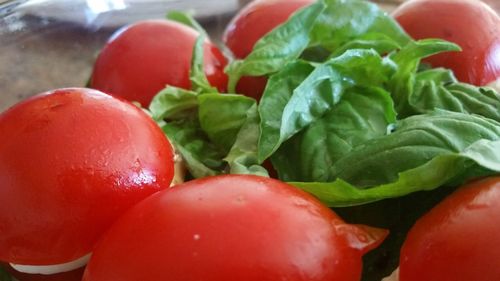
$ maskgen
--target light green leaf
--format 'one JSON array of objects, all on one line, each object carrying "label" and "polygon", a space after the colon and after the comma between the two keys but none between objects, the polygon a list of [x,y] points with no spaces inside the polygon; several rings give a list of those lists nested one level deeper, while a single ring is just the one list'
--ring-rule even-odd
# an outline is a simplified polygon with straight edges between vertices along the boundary
[{"label": "light green leaf", "polygon": [[[500,122],[500,94],[491,89],[478,87],[468,84],[455,82],[448,78],[442,69],[432,69],[417,74],[415,81],[414,91],[408,94],[407,106],[404,111],[400,111],[400,116],[407,116],[429,112],[437,108],[450,111],[481,115]],[[451,71],[447,71],[451,75]]]},{"label": "light green leaf", "polygon": [[203,55],[204,51],[203,49],[203,45],[206,39],[206,36],[199,36],[196,41],[194,46],[191,64],[190,75],[191,86],[192,90],[201,93],[218,93],[217,89],[211,86],[205,74],[204,69],[204,64]]},{"label": "light green leaf", "polygon": [[280,135],[282,115],[285,108],[288,102],[291,98],[295,90],[310,74],[315,68],[307,62],[298,61],[288,65],[280,72],[271,76],[264,91],[259,107],[260,123],[260,128],[261,132],[259,140],[259,162],[262,163],[264,159],[268,157],[271,153],[265,151],[272,151],[276,144],[280,142]]},{"label": "light green leaf", "polygon": [[319,45],[331,51],[335,51],[343,45],[353,40],[366,36],[373,36],[384,37],[401,46],[408,44],[412,40],[403,30],[392,17],[382,10],[375,4],[367,1],[357,0],[326,0],[327,6],[324,12],[318,18],[311,33],[311,45]]},{"label": "light green leaf", "polygon": [[197,98],[198,94],[195,92],[171,86],[167,86],[164,90],[160,91],[153,99],[149,107],[152,117],[157,121],[165,119],[174,119],[191,118],[196,116],[198,102]]},{"label": "light green leaf", "polygon": [[390,57],[398,67],[397,71],[391,79],[389,87],[396,105],[397,112],[403,112],[408,106],[407,102],[408,102],[407,96],[414,91],[416,75],[421,59],[436,54],[449,51],[459,51],[460,47],[456,44],[438,39],[426,39],[415,42],[412,42],[403,47],[400,51],[393,54]]},{"label": "light green leaf", "polygon": [[234,174],[251,174],[263,176],[269,176],[266,169],[259,165],[257,158],[258,137],[260,132],[259,123],[259,118],[256,101],[247,111],[246,119],[237,136],[234,144],[229,153],[224,159],[229,165],[229,173]]},{"label": "light green leaf", "polygon": [[199,109],[198,114],[201,127],[207,135],[211,142],[217,145],[226,153],[231,149],[241,128],[246,121],[249,109],[256,104],[256,101],[251,98],[240,95],[220,94],[206,94],[198,96],[199,104]]},{"label": "light green leaf", "polygon": [[222,156],[221,152],[212,144],[208,140],[199,126],[197,120],[184,120],[165,124],[162,128],[165,133],[174,146],[177,152],[179,152],[186,164],[188,170],[193,177],[200,178],[219,174],[223,167]]},{"label": "light green leaf", "polygon": [[291,16],[286,22],[274,29],[259,40],[255,45],[251,53],[243,60],[236,60],[229,64],[225,70],[229,77],[229,83],[228,87],[230,92],[235,92],[235,88],[239,79],[243,76],[261,76],[274,73],[282,69],[285,64],[299,57],[309,44],[309,32],[313,26],[317,18],[326,7],[322,0],[317,2],[298,11]]},{"label": "light green leaf", "polygon": [[366,35],[347,42],[341,46],[335,49],[331,55],[330,58],[336,57],[351,49],[373,49],[379,53],[380,55],[384,55],[400,48],[401,46],[394,40],[387,36],[383,34],[375,33],[371,33]]}]

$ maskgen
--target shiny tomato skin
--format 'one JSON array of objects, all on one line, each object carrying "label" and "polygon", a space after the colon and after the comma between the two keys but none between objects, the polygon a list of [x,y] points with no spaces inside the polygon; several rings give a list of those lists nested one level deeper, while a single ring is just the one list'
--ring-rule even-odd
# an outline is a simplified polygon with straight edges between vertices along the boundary
[{"label": "shiny tomato skin", "polygon": [[480,280],[489,281],[500,280],[500,176],[481,180],[469,184],[452,194],[419,220],[410,231],[401,251],[400,270],[400,281],[475,281]]},{"label": "shiny tomato skin", "polygon": [[450,52],[436,55],[424,60],[435,67],[445,67],[453,70],[458,80],[480,86],[486,85],[500,77],[500,19],[496,12],[481,1],[475,0],[412,0],[402,5],[394,11],[393,15],[406,31],[415,39],[438,38],[456,43],[462,48],[462,52]]},{"label": "shiny tomato skin", "polygon": [[[91,79],[91,87],[113,95],[121,97],[131,101],[138,101],[144,106],[148,106],[154,95],[164,88],[169,85],[190,90],[191,84],[189,77],[193,48],[199,33],[184,25],[168,20],[148,20],[136,23],[121,29],[112,36],[100,53],[95,63]],[[206,76],[212,86],[217,87],[220,91],[224,91],[227,83],[227,77],[223,71],[226,64],[226,59],[217,47],[207,39],[204,44],[204,67]]]},{"label": "shiny tomato skin", "polygon": [[[227,26],[223,35],[223,41],[232,52],[235,57],[239,59],[245,58],[252,50],[256,42],[266,34],[276,27],[284,22],[297,10],[313,3],[315,0],[257,0],[251,2],[241,10],[236,15]],[[268,79],[261,77],[243,77],[237,85],[237,92],[258,99],[262,96],[263,91]]]},{"label": "shiny tomato skin", "polygon": [[245,58],[251,51],[256,42],[266,34],[276,27],[284,22],[296,11],[301,8],[314,3],[314,0],[257,0],[251,2],[241,10],[237,14],[228,25],[223,35],[223,41],[232,52],[236,58]]},{"label": "shiny tomato skin", "polygon": [[51,275],[31,274],[22,273],[17,271],[8,265],[0,262],[0,266],[6,269],[8,273],[10,273],[12,277],[19,281],[81,281],[83,275],[84,267],[71,271]]},{"label": "shiny tomato skin", "polygon": [[243,76],[241,78],[237,84],[236,88],[236,92],[253,98],[259,102],[264,92],[267,82],[267,77],[260,76],[260,77]]},{"label": "shiny tomato skin", "polygon": [[345,223],[334,213],[311,196],[282,182],[273,179],[247,175],[225,175],[195,180],[158,193],[144,200],[118,220],[99,242],[84,274],[83,281],[109,281],[113,280],[130,281],[176,280],[189,281],[201,280],[208,281],[274,281],[279,280],[308,281],[359,281],[361,268],[361,256],[368,249],[379,244],[387,233],[377,229],[366,229]]},{"label": "shiny tomato skin", "polygon": [[157,125],[138,107],[95,90],[79,88],[67,88],[40,94],[16,105],[0,115],[0,260],[21,265],[49,265],[65,263],[79,258],[89,253],[104,230],[127,209],[149,195],[169,186],[173,176],[173,154],[171,145]]}]

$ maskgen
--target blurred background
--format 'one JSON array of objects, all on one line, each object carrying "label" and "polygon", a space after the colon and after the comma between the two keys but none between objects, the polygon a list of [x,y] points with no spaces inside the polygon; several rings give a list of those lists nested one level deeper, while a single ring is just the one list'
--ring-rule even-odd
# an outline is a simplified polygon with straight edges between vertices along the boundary
[{"label": "blurred background", "polygon": [[[99,49],[103,46],[108,37],[117,29],[125,24],[147,18],[163,18],[166,11],[171,9],[192,11],[196,17],[212,35],[213,40],[217,42],[222,31],[237,9],[246,4],[250,0],[14,0],[8,1],[0,0],[0,112],[16,102],[34,94],[60,87],[84,86],[89,76],[93,62]],[[389,12],[405,0],[378,0],[377,3]],[[498,11],[500,11],[500,0],[484,0]]]}]

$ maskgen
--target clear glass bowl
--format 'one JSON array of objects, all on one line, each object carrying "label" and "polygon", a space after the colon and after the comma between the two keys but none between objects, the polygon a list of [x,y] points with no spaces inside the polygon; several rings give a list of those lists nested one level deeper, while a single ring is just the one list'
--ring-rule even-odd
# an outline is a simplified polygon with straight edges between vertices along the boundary
[{"label": "clear glass bowl", "polygon": [[[147,18],[162,18],[168,10],[191,10],[212,36],[213,40],[217,42],[224,27],[238,8],[251,0],[16,0],[4,1],[0,0],[0,112],[20,100],[37,93],[56,88],[82,86],[86,84],[96,55],[111,34],[123,25]],[[379,0],[377,1],[385,10],[391,10],[405,0]],[[500,0],[484,0],[498,10],[500,10]]]},{"label": "clear glass bowl", "polygon": [[243,1],[233,0],[28,0],[0,1],[0,112],[18,101],[34,94],[61,87],[84,86],[90,74],[92,65],[97,54],[111,34],[123,25],[147,18],[163,18],[168,10],[191,10],[214,38],[216,42],[222,30]]}]

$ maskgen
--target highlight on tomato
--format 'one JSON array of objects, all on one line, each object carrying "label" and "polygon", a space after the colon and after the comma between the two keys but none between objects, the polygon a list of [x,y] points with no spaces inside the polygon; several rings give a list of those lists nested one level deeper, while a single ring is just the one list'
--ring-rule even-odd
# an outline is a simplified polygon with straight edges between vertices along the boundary
[{"label": "highlight on tomato", "polygon": [[43,93],[28,99],[14,106],[0,115],[0,197],[0,261],[9,263],[17,270],[28,273],[52,274],[75,269],[85,264],[98,238],[122,213],[146,197],[169,186],[174,173],[172,146],[156,123],[139,108],[128,102],[114,98],[99,91],[82,88],[66,88]]},{"label": "highlight on tomato", "polygon": [[96,247],[84,274],[83,281],[109,281],[113,280],[130,281],[176,280],[193,281],[197,280],[212,281],[220,280],[259,281],[293,280],[298,281],[360,281],[363,254],[379,245],[386,235],[387,231],[364,226],[347,224],[332,211],[310,195],[278,180],[250,175],[224,175],[194,180],[154,194],[137,205],[118,220],[102,238]]},{"label": "highlight on tomato", "polygon": [[[91,87],[112,95],[121,97],[131,101],[137,101],[143,106],[147,107],[155,95],[168,85],[186,89],[190,89],[191,84],[189,77],[193,48],[199,33],[191,28],[176,22],[168,20],[145,20],[122,28],[113,35],[101,51],[95,63],[90,83]],[[207,39],[204,44],[204,68],[208,81],[222,92],[226,90],[227,77],[223,71],[226,64],[226,59],[217,47]]]},{"label": "highlight on tomato", "polygon": [[462,52],[449,52],[435,55],[425,60],[434,67],[445,67],[453,70],[458,80],[479,86],[483,86],[495,81],[500,78],[500,18],[494,10],[482,1],[472,0],[412,0],[400,5],[392,14],[405,30],[415,39],[434,38],[439,38],[456,43],[462,48]]},{"label": "highlight on tomato", "polygon": [[[245,58],[252,50],[257,41],[273,29],[284,22],[297,10],[315,2],[314,0],[256,0],[251,2],[238,12],[233,18],[226,28],[223,35],[223,41],[231,51],[236,58],[241,59]],[[241,93],[259,100],[265,88],[267,81],[266,77],[242,77],[236,88],[237,92]]]},{"label": "highlight on tomato", "polygon": [[500,177],[492,177],[473,182],[460,189],[441,202],[427,214],[418,220],[409,233],[401,251],[399,281],[449,281],[500,280],[500,253],[499,249],[500,241]]}]

